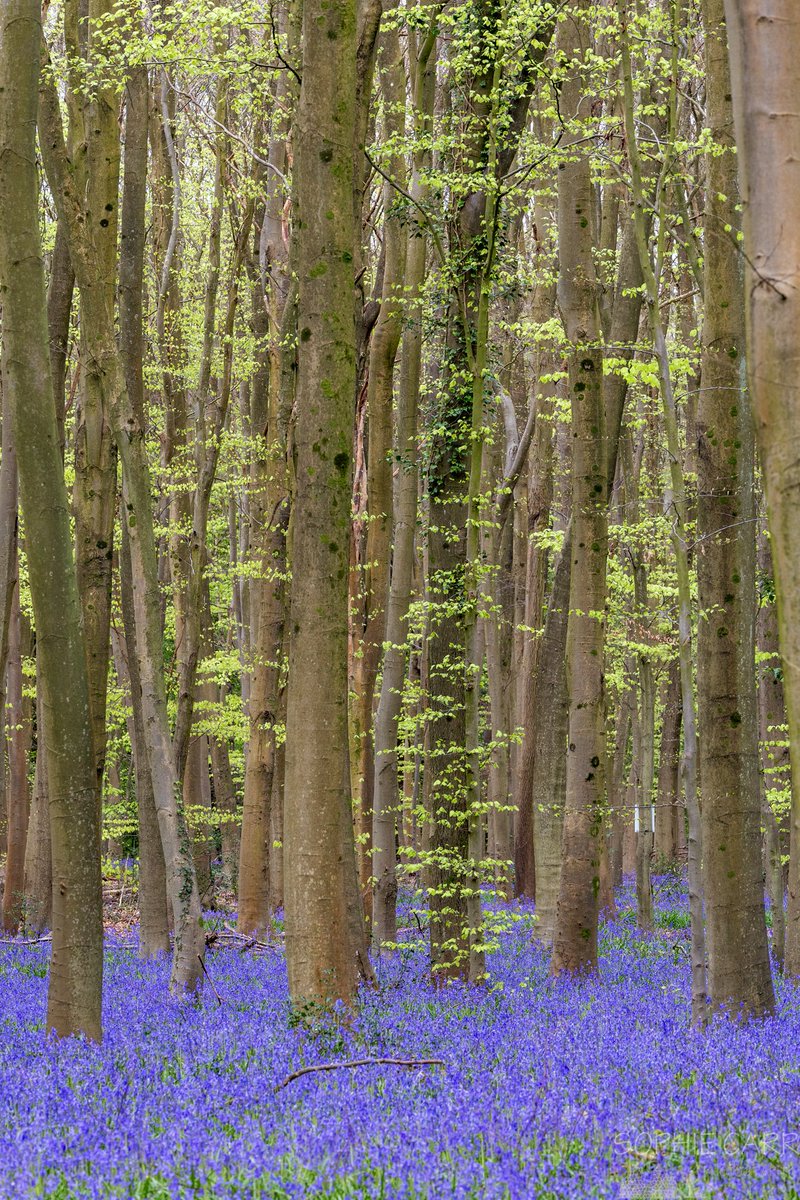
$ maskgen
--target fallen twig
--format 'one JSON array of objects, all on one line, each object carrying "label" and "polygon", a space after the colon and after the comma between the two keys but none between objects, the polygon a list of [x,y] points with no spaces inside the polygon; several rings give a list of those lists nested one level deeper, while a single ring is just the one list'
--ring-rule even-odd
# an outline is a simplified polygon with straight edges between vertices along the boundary
[{"label": "fallen twig", "polygon": [[319,1064],[301,1068],[291,1073],[275,1088],[276,1092],[282,1090],[290,1083],[303,1075],[345,1068],[355,1068],[363,1066],[380,1065],[388,1065],[404,1067],[445,1066],[445,1061],[440,1059],[405,1059],[382,1057],[376,1057]]},{"label": "fallen twig", "polygon": [[52,941],[52,934],[47,934],[35,938],[29,939],[7,938],[0,939],[0,944],[19,945],[31,945]]},{"label": "fallen twig", "polygon": [[275,950],[279,950],[281,947],[275,943],[263,942],[251,936],[240,933],[229,924],[225,924],[224,928],[232,938],[245,943],[242,947],[243,951],[254,947],[259,948]]},{"label": "fallen twig", "polygon": [[204,974],[208,980],[216,998],[219,1006],[222,1006],[222,999],[209,973],[208,972],[203,959],[201,955],[198,955],[198,961],[199,961]]}]

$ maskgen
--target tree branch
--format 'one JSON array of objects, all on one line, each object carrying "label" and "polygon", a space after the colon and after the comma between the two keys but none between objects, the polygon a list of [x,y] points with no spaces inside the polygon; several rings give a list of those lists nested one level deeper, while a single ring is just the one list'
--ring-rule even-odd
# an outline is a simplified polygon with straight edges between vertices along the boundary
[{"label": "tree branch", "polygon": [[319,1064],[298,1069],[290,1074],[274,1089],[277,1093],[293,1081],[304,1075],[339,1069],[349,1069],[363,1066],[380,1065],[390,1065],[403,1067],[446,1066],[445,1060],[437,1059],[404,1059],[384,1057],[376,1057]]}]

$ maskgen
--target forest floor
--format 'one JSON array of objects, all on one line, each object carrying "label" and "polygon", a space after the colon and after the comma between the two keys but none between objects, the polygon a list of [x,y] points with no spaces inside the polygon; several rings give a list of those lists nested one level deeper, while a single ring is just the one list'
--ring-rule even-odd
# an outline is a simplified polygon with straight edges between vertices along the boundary
[{"label": "forest floor", "polygon": [[[550,979],[547,956],[531,939],[532,909],[505,905],[488,986],[435,988],[430,982],[424,935],[404,904],[404,947],[377,963],[378,988],[365,992],[355,1021],[312,1035],[291,1021],[281,946],[242,948],[225,928],[231,916],[208,914],[219,935],[208,949],[206,986],[199,1003],[178,1003],[167,995],[168,962],[140,963],[128,902],[107,897],[107,915],[118,928],[107,933],[103,1045],[44,1035],[48,944],[0,944],[0,1197],[140,1200],[284,1200],[291,1197],[459,1200],[712,1197],[797,1198],[800,1175],[800,991],[777,980],[779,1004],[775,1017],[741,1027],[719,1017],[701,1034],[689,1024],[688,908],[681,881],[667,876],[656,879],[657,933],[645,937],[636,930],[633,893],[623,888],[616,919],[602,925],[600,974],[581,981]],[[363,1058],[441,1060],[427,1065],[342,1065]],[[334,1062],[338,1068],[288,1077],[303,1068]]]}]

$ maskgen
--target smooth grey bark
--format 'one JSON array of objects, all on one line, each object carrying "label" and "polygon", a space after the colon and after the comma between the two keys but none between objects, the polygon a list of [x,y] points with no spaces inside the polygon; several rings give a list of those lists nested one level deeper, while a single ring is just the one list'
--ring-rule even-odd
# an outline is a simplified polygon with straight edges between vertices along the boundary
[{"label": "smooth grey bark", "polygon": [[716,150],[707,156],[704,309],[701,379],[698,407],[698,534],[703,546],[697,560],[698,602],[702,615],[698,625],[698,681],[699,761],[702,801],[704,891],[708,956],[708,991],[711,1004],[746,1016],[763,1015],[775,1006],[765,919],[761,853],[761,817],[755,653],[755,436],[744,377],[744,282],[739,248],[728,230],[738,229],[738,200],[732,105],[723,0],[704,0],[706,116]]},{"label": "smooth grey bark", "polygon": [[42,689],[39,683],[40,669],[37,654],[37,700],[36,707],[37,751],[30,811],[24,868],[26,907],[26,924],[37,936],[52,926],[53,896],[53,875],[48,792],[43,715]]},{"label": "smooth grey bark", "polygon": [[551,945],[554,935],[562,862],[562,840],[566,791],[566,753],[569,718],[569,703],[566,664],[566,654],[572,557],[571,548],[572,531],[568,530],[555,568],[553,583],[542,635],[536,689],[538,715],[532,749],[531,803],[533,811],[537,923],[534,934],[546,945]]},{"label": "smooth grey bark", "polygon": [[[127,390],[133,412],[142,429],[145,425],[144,382],[143,289],[149,100],[148,68],[140,67],[133,71],[126,87],[126,127],[123,189],[120,231],[119,296],[120,348]],[[130,684],[132,715],[130,733],[136,782],[139,847],[139,951],[141,958],[149,959],[169,950],[169,924],[165,866],[152,783],[141,700],[141,683],[136,640],[131,553],[128,531],[123,520],[119,553],[120,595],[125,644],[124,664]]]},{"label": "smooth grey bark", "polygon": [[[559,163],[558,198],[559,267],[558,302],[569,345],[567,355],[572,421],[572,527],[569,611],[567,638],[567,686],[570,706],[569,717],[562,861],[551,971],[556,975],[597,969],[597,934],[601,844],[605,801],[605,725],[604,664],[608,506],[606,413],[603,389],[603,356],[597,280],[593,257],[592,184],[589,158],[579,145],[583,135],[570,131],[562,142],[566,157]],[[563,111],[571,119],[585,114],[591,102],[584,92],[581,63],[590,45],[589,6],[582,2],[574,7],[559,30],[558,45],[568,61],[561,92]]]},{"label": "smooth grey bark", "polygon": [[657,788],[654,854],[657,868],[662,870],[668,866],[674,865],[678,857],[679,827],[684,821],[684,812],[680,802],[680,735],[682,719],[679,664],[674,660],[669,667],[661,713],[661,732]]},{"label": "smooth grey bark", "polygon": [[760,0],[725,0],[744,238],[747,321],[747,368],[767,505],[773,557],[787,717],[793,769],[785,971],[792,976],[800,974],[800,646],[800,522],[797,517],[800,500],[800,452],[796,435],[800,418],[800,154],[800,90],[796,68],[800,57],[800,11],[793,0],[774,0],[767,6]]}]

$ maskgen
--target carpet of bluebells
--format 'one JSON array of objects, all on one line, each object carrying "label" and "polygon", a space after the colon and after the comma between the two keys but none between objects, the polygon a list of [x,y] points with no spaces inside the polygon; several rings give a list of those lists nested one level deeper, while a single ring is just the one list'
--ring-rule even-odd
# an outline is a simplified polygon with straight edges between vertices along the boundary
[{"label": "carpet of bluebells", "polygon": [[[512,920],[491,957],[489,986],[434,988],[429,979],[422,935],[406,910],[408,946],[378,964],[379,988],[366,992],[354,1024],[312,1035],[291,1020],[281,952],[245,953],[229,946],[208,951],[209,985],[198,1005],[173,1001],[167,995],[168,963],[141,964],[134,945],[110,938],[107,944],[103,1045],[45,1036],[47,945],[0,945],[0,1197],[232,1200],[399,1198],[406,1200],[626,1197],[747,1197],[800,1197],[800,992],[780,982],[777,1015],[742,1027],[719,1017],[701,1034],[689,1022],[688,917],[679,881],[657,878],[657,932],[645,938],[636,931],[633,895],[623,890],[616,919],[601,928],[601,975],[584,981],[551,980],[546,955],[531,939],[531,910],[510,905]],[[445,1065],[408,1068],[383,1065],[308,1074],[279,1088],[289,1073],[307,1064],[377,1056],[443,1059]]]}]

